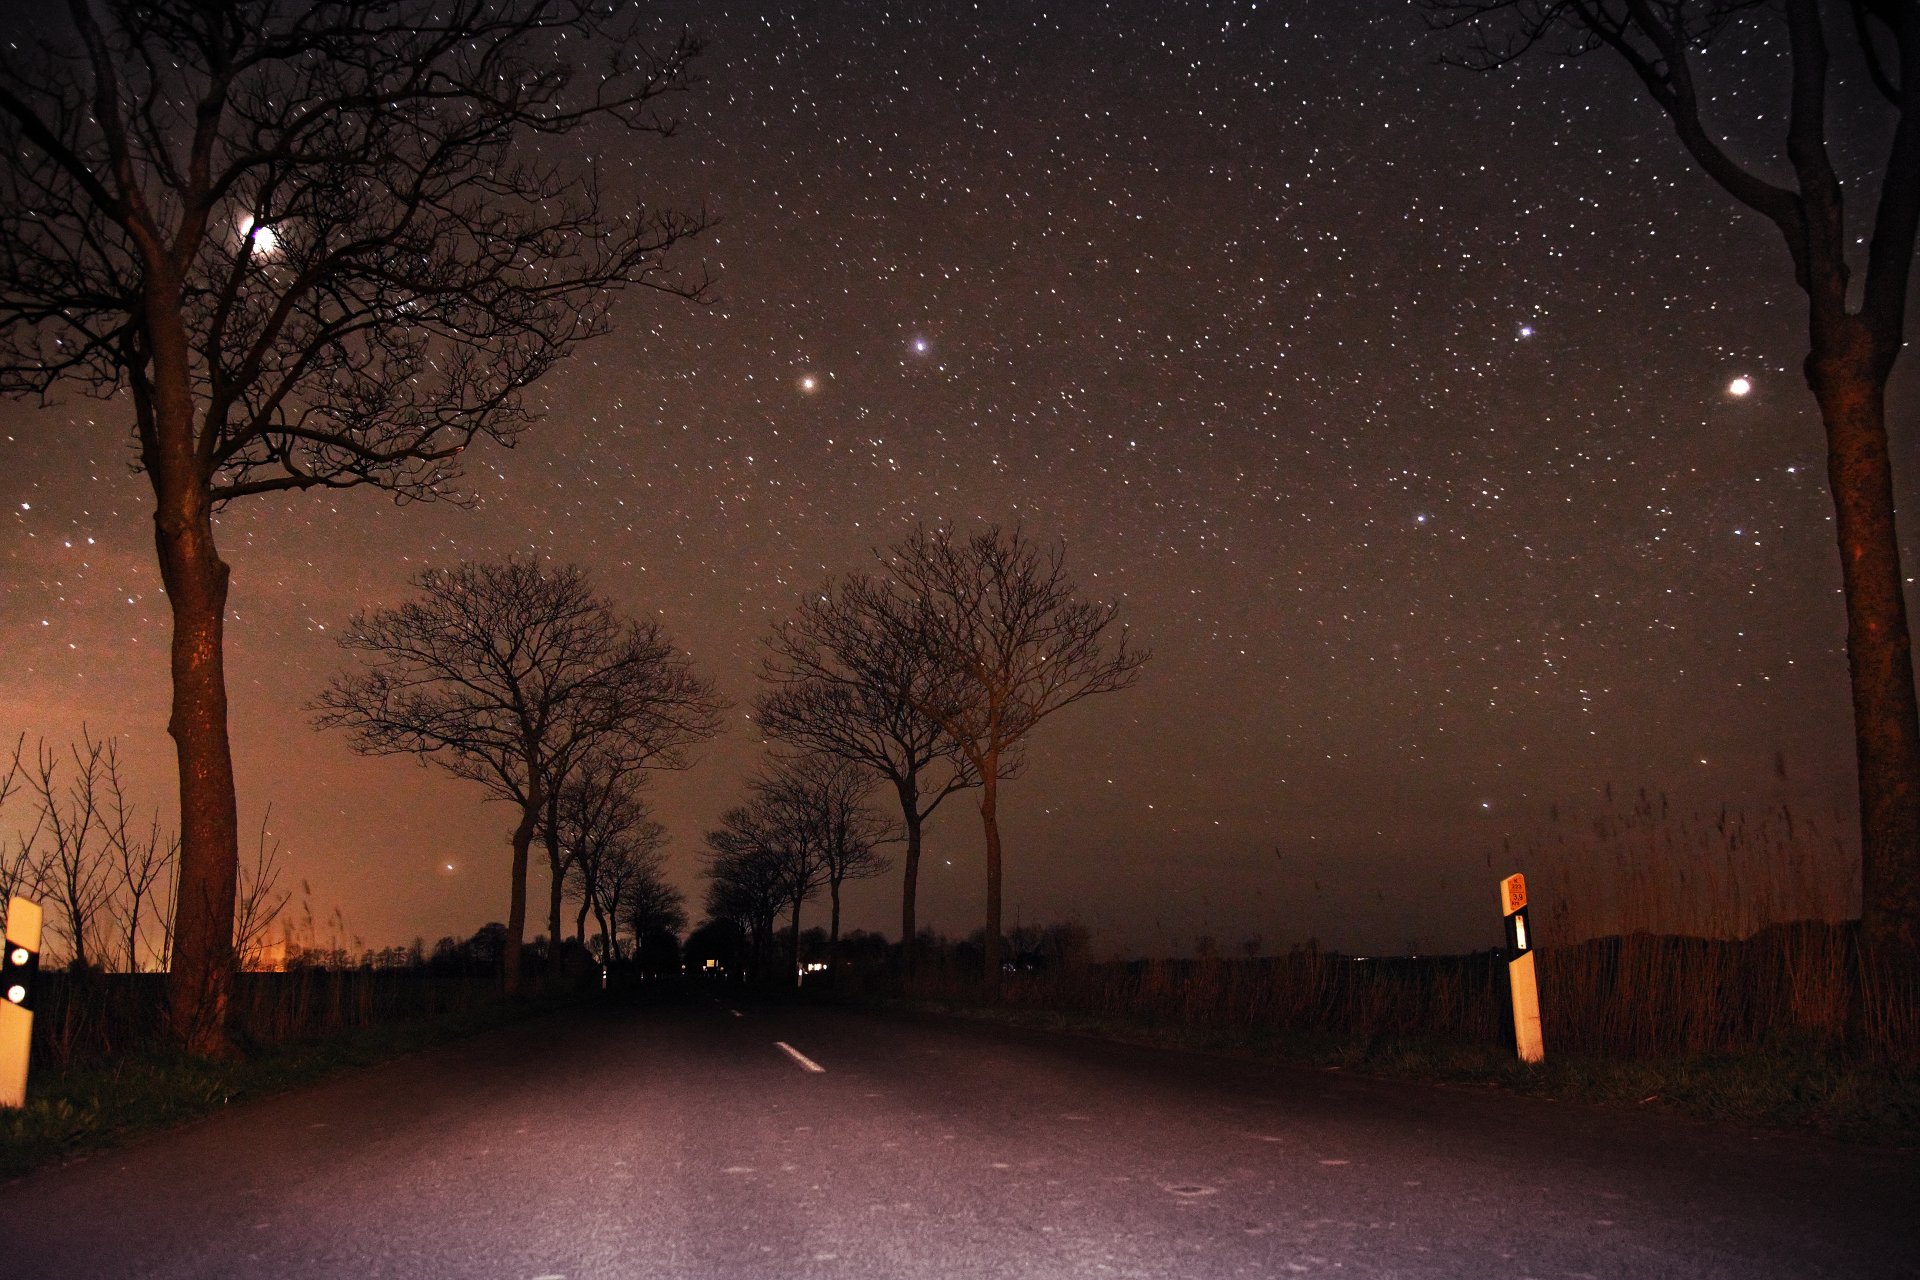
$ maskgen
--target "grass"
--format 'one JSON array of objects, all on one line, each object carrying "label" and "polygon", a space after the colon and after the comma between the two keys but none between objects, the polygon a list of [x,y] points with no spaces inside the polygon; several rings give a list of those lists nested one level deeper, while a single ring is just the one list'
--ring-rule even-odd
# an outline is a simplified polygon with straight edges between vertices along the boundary
[{"label": "grass", "polygon": [[1509,1049],[1460,1037],[1383,1034],[1355,1036],[1324,1029],[1256,1029],[977,1002],[891,997],[878,1003],[994,1023],[1248,1060],[1344,1070],[1377,1078],[1498,1088],[1578,1104],[1638,1110],[1654,1109],[1715,1121],[1812,1131],[1845,1141],[1878,1145],[1920,1145],[1920,1070],[1885,1057],[1850,1053],[1816,1041],[1777,1042],[1743,1050],[1630,1057],[1588,1052],[1553,1053],[1539,1066],[1524,1065]]},{"label": "grass", "polygon": [[568,997],[512,1004],[494,1003],[430,1017],[383,1022],[320,1038],[288,1041],[263,1047],[228,1062],[206,1061],[155,1050],[137,1051],[32,1072],[26,1107],[0,1110],[0,1180],[13,1179],[40,1167],[122,1143],[130,1138],[208,1115],[235,1103],[280,1093],[347,1069],[368,1066],[563,1006]]}]

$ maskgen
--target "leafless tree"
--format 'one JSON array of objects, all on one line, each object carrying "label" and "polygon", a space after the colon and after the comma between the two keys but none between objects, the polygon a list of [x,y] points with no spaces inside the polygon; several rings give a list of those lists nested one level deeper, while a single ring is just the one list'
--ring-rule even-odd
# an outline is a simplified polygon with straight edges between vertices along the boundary
[{"label": "leafless tree", "polygon": [[1082,602],[1065,571],[1063,546],[1039,547],[1020,530],[994,527],[961,539],[945,528],[922,525],[891,550],[888,616],[901,644],[919,645],[932,659],[933,681],[912,695],[922,711],[952,739],[979,779],[987,864],[985,978],[990,988],[998,985],[1002,964],[1002,850],[997,818],[997,792],[1026,736],[1046,717],[1089,696],[1131,687],[1149,656],[1117,622],[1117,605]]},{"label": "leafless tree", "polygon": [[593,914],[603,940],[603,960],[621,960],[618,935],[627,922],[632,902],[646,883],[660,880],[665,857],[666,829],[652,818],[640,793],[641,775],[596,756],[577,768],[560,789],[560,802],[554,807],[560,844],[566,850],[566,883],[579,900],[575,937],[584,941],[586,915]]},{"label": "leafless tree", "polygon": [[[1916,231],[1920,224],[1920,5],[1911,0],[1851,0],[1843,6],[1866,80],[1890,111],[1892,127],[1876,179],[1859,193],[1873,209],[1865,231],[1850,231],[1828,134],[1829,93],[1834,83],[1829,26],[1817,0],[1762,5],[1743,0],[1427,0],[1438,24],[1468,28],[1473,50],[1460,61],[1482,69],[1500,66],[1535,48],[1569,57],[1604,49],[1622,60],[1669,119],[1688,154],[1731,198],[1770,221],[1783,238],[1797,283],[1807,296],[1810,349],[1802,367],[1824,423],[1846,608],[1861,817],[1863,924],[1869,942],[1920,958],[1920,728],[1895,520],[1894,489],[1885,418],[1885,389],[1902,346]],[[1784,23],[1788,70],[1778,157],[1753,156],[1722,141],[1707,114],[1715,99],[1702,88],[1697,54],[1739,22]],[[1734,100],[1748,121],[1773,95],[1743,91]],[[1865,270],[1857,295],[1849,287],[1859,265]],[[1792,176],[1785,183],[1763,176],[1775,170]]]},{"label": "leafless tree", "polygon": [[650,936],[663,935],[671,937],[677,947],[680,935],[686,930],[688,922],[684,894],[660,873],[640,880],[633,887],[627,902],[627,919],[639,953],[644,959]]},{"label": "leafless tree", "polygon": [[625,283],[695,298],[705,282],[663,273],[663,253],[704,226],[703,216],[648,209],[604,193],[591,168],[553,161],[557,138],[604,130],[669,135],[662,99],[687,87],[697,43],[686,38],[649,50],[620,4],[586,0],[411,0],[278,4],[268,0],[72,0],[47,14],[18,14],[0,51],[0,392],[46,396],[64,381],[104,400],[128,393],[137,463],[153,487],[156,548],[173,620],[171,732],[178,752],[182,841],[170,999],[176,1034],[198,1052],[223,1052],[239,848],[222,649],[229,571],[216,548],[214,513],[227,500],[264,492],[373,485],[409,500],[449,493],[463,450],[477,439],[511,440],[533,417],[524,392],[581,341],[605,329],[610,296]]},{"label": "leafless tree", "polygon": [[751,966],[763,980],[773,973],[772,939],[774,924],[785,904],[786,881],[776,849],[762,837],[751,809],[738,805],[723,814],[718,827],[706,833],[705,875],[708,881],[704,902],[708,920],[731,922],[748,941]]},{"label": "leafless tree", "polygon": [[[162,831],[158,813],[149,817],[143,832],[137,819],[136,807],[128,797],[121,775],[116,744],[109,739],[104,755],[102,820],[107,853],[117,881],[109,908],[117,918],[126,941],[126,969],[131,973],[142,970],[139,953],[144,912],[157,885],[172,878],[176,866],[179,846],[177,836]],[[164,960],[164,948],[154,948],[155,959]]]},{"label": "leafless tree", "polygon": [[290,899],[292,890],[281,891],[278,887],[282,872],[279,839],[269,840],[270,806],[262,818],[253,861],[240,867],[235,915],[235,954],[242,969],[258,966],[264,958],[268,935]]},{"label": "leafless tree", "polygon": [[38,883],[39,872],[31,830],[12,828],[7,809],[7,802],[22,792],[28,773],[24,755],[25,737],[24,732],[18,736],[4,767],[0,772],[0,822],[8,822],[8,831],[0,831],[0,927],[4,927],[6,906],[15,894],[31,894]]},{"label": "leafless tree", "polygon": [[[885,875],[891,863],[877,851],[888,835],[885,822],[868,806],[868,795],[874,780],[866,768],[835,756],[811,755],[781,759],[758,788],[761,807],[790,850],[790,865],[802,871],[817,865],[819,884],[828,890],[830,909],[828,966],[837,962],[840,929],[842,888],[846,882]],[[793,923],[797,946],[798,914]]]},{"label": "leafless tree", "polygon": [[60,753],[41,742],[26,782],[40,811],[32,834],[22,841],[33,849],[38,866],[40,889],[57,907],[51,915],[51,931],[63,944],[72,968],[88,972],[99,964],[101,916],[109,909],[115,887],[103,844],[102,792],[107,746],[83,732],[82,741],[69,745],[72,778],[62,779]]},{"label": "leafless tree", "polygon": [[902,957],[911,970],[917,933],[917,887],[924,823],[947,796],[979,783],[966,754],[915,703],[915,691],[924,691],[935,679],[931,655],[900,628],[888,626],[890,601],[883,584],[866,573],[849,575],[806,601],[768,639],[760,676],[768,687],[757,702],[756,719],[766,733],[801,752],[831,756],[862,766],[892,786],[900,806],[904,841],[901,916]]},{"label": "leafless tree", "polygon": [[575,566],[513,559],[424,572],[415,578],[418,596],[400,606],[355,615],[339,643],[368,657],[363,670],[336,678],[316,702],[319,726],[345,728],[362,754],[416,754],[516,805],[504,981],[509,992],[517,990],[526,911],[528,853],[550,795],[588,755],[598,755],[620,770],[685,768],[692,745],[715,734],[722,702],[655,622],[624,621]]},{"label": "leafless tree", "polygon": [[735,920],[753,941],[753,950],[766,978],[775,974],[772,942],[774,922],[782,911],[790,912],[792,935],[785,982],[796,982],[801,909],[824,886],[825,872],[813,829],[785,810],[785,799],[773,791],[765,778],[756,781],[751,802],[725,811],[718,828],[707,833],[708,915]]}]

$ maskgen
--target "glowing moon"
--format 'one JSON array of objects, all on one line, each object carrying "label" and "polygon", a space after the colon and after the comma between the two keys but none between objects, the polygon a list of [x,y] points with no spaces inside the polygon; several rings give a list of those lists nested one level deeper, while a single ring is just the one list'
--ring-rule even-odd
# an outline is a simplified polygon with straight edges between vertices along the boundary
[{"label": "glowing moon", "polygon": [[1744,397],[1752,391],[1752,382],[1746,377],[1740,376],[1734,378],[1728,385],[1727,390],[1729,394],[1735,397]]},{"label": "glowing moon", "polygon": [[273,254],[277,248],[277,236],[271,227],[257,226],[251,215],[246,215],[241,218],[239,229],[243,238],[251,236],[252,246],[251,252],[264,256]]}]

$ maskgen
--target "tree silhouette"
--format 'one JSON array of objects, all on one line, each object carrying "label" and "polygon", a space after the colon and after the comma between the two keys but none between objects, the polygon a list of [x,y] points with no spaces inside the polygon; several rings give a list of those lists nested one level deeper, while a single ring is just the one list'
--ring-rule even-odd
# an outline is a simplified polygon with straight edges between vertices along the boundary
[{"label": "tree silhouette", "polygon": [[887,616],[900,644],[917,646],[931,658],[932,680],[912,694],[921,711],[952,739],[981,783],[980,805],[987,853],[985,977],[990,988],[998,985],[1002,962],[1002,850],[997,818],[997,792],[1026,736],[1046,717],[1089,696],[1131,687],[1150,654],[1132,644],[1124,626],[1112,631],[1117,605],[1082,602],[1064,570],[1064,547],[1039,548],[1017,527],[1009,531],[996,526],[962,539],[943,527],[919,526],[891,553]]},{"label": "tree silhouette", "polygon": [[[1479,68],[1498,67],[1539,46],[1568,57],[1605,49],[1624,62],[1667,116],[1694,162],[1735,200],[1770,221],[1783,238],[1798,286],[1807,294],[1810,350],[1802,367],[1824,423],[1845,603],[1861,814],[1863,928],[1872,947],[1892,946],[1920,964],[1920,738],[1885,418],[1885,389],[1904,341],[1904,321],[1920,206],[1920,6],[1909,0],[1850,0],[1850,24],[1868,83],[1891,110],[1893,124],[1868,232],[1850,234],[1827,132],[1828,94],[1834,80],[1826,25],[1817,0],[1787,0],[1780,6],[1732,0],[1426,0],[1440,26],[1469,28],[1473,50],[1460,61]],[[1693,57],[1737,21],[1779,21],[1783,14],[1790,72],[1780,98],[1787,106],[1778,160],[1737,154],[1714,135]],[[1866,245],[1857,306],[1850,299],[1856,244]],[[1772,95],[1743,93],[1737,97],[1747,115]],[[1773,170],[1792,176],[1786,184],[1762,175]]]},{"label": "tree silhouette", "polygon": [[932,656],[905,630],[888,625],[889,598],[883,585],[867,574],[852,574],[805,601],[768,639],[760,676],[768,686],[756,705],[756,720],[767,734],[803,752],[832,756],[863,767],[892,785],[900,807],[904,840],[901,914],[904,963],[911,970],[917,929],[917,883],[925,821],[948,795],[978,783],[967,756],[914,701],[933,681]]},{"label": "tree silhouette", "polygon": [[831,756],[815,755],[780,759],[771,775],[758,785],[763,810],[787,847],[792,865],[802,870],[817,867],[818,882],[828,890],[830,907],[827,953],[830,971],[838,956],[842,888],[847,881],[878,877],[890,869],[890,862],[876,851],[886,836],[885,824],[866,802],[873,776],[855,763]]},{"label": "tree silhouette", "polygon": [[[704,871],[709,881],[704,905],[710,921],[731,921],[748,943],[749,964],[760,982],[774,979],[773,935],[776,918],[793,900],[796,880],[781,836],[760,805],[742,805],[724,812],[718,827],[706,833],[707,854]],[[817,879],[808,884],[803,876],[802,899],[818,889]],[[799,904],[793,903],[796,922]]]},{"label": "tree silhouette", "polygon": [[[663,252],[704,225],[703,218],[608,200],[590,173],[544,159],[541,141],[595,127],[668,135],[660,99],[687,86],[696,45],[685,38],[655,53],[593,0],[402,0],[388,4],[75,0],[54,17],[22,18],[0,49],[0,392],[46,396],[65,381],[105,400],[127,392],[138,463],[153,489],[156,550],[172,616],[170,729],[179,763],[181,845],[169,1001],[175,1034],[199,1053],[224,1052],[238,846],[223,659],[229,571],[216,546],[214,515],[221,503],[260,492],[372,485],[411,499],[443,495],[475,439],[512,439],[532,418],[523,393],[579,342],[605,329],[609,297],[628,282],[695,297],[704,283],[661,274]],[[567,54],[603,50],[606,64],[576,76]]]},{"label": "tree silhouette", "polygon": [[336,678],[316,702],[318,726],[346,728],[355,750],[368,755],[414,754],[517,805],[520,815],[512,836],[511,900],[505,943],[504,986],[516,991],[526,912],[528,851],[550,794],[589,756],[618,772],[687,767],[690,746],[715,734],[722,702],[655,622],[624,621],[592,590],[579,567],[511,559],[422,572],[415,580],[418,596],[399,606],[356,615],[338,640],[344,648],[368,655],[364,668]]},{"label": "tree silhouette", "polygon": [[577,767],[557,790],[558,802],[548,808],[556,823],[557,844],[566,851],[564,882],[579,900],[575,937],[584,943],[585,916],[592,913],[603,937],[602,960],[620,961],[619,931],[629,923],[635,897],[645,894],[658,898],[660,891],[672,892],[662,878],[667,832],[660,823],[652,819],[640,792],[641,774],[620,768],[618,760],[594,755]]}]

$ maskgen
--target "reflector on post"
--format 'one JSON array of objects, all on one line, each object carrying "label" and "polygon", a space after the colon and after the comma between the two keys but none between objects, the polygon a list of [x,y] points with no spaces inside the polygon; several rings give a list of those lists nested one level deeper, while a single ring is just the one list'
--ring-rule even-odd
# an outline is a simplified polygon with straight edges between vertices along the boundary
[{"label": "reflector on post", "polygon": [[1500,888],[1509,960],[1509,983],[1518,1057],[1527,1062],[1536,1063],[1545,1060],[1533,953],[1534,943],[1528,919],[1526,885],[1522,874],[1514,874],[1501,882]]},{"label": "reflector on post", "polygon": [[3,950],[0,954],[0,1107],[24,1107],[42,926],[42,910],[38,903],[15,895],[9,901]]}]

